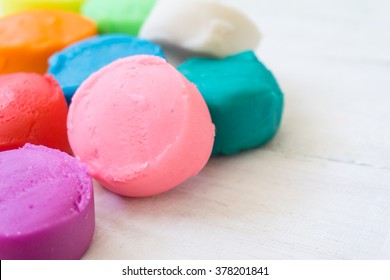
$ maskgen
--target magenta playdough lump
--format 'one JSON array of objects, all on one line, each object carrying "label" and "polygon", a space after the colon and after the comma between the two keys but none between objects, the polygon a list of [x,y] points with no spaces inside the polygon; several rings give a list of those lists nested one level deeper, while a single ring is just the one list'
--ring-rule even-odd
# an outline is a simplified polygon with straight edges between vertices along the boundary
[{"label": "magenta playdough lump", "polygon": [[87,173],[86,167],[76,159],[63,152],[41,146],[28,144],[19,149],[0,152],[0,259],[77,259],[81,258],[90,245],[93,236],[95,223],[93,187],[92,179]]}]

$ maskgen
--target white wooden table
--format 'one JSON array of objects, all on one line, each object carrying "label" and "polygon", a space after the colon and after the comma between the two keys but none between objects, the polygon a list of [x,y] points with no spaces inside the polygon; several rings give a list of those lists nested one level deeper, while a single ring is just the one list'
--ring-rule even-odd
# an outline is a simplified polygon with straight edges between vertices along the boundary
[{"label": "white wooden table", "polygon": [[267,146],[234,156],[213,158],[201,173],[176,189],[158,196],[142,199],[126,199],[113,194],[100,187],[96,186],[96,203],[97,225],[94,241],[84,259],[390,259],[390,1],[367,1],[337,0],[326,1],[250,0],[225,0],[245,11],[260,27],[264,36],[257,55],[275,74],[285,94],[286,107],[282,127],[274,141]]},{"label": "white wooden table", "polygon": [[142,199],[128,199],[115,195],[96,185],[96,206],[97,224],[95,238],[84,259],[390,259],[390,1],[316,0],[293,1],[283,0],[225,0],[246,12],[259,26],[264,36],[257,55],[275,74],[285,94],[285,112],[281,129],[274,141],[264,147],[233,156],[213,158],[201,173],[176,189],[158,196]]}]

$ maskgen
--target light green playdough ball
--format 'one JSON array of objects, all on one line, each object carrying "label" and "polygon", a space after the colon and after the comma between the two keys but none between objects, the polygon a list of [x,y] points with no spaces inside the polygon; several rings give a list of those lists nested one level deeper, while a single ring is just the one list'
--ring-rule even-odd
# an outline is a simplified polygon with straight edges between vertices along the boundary
[{"label": "light green playdough ball", "polygon": [[137,35],[143,23],[155,4],[156,0],[87,0],[82,7],[82,13],[87,17],[95,21],[98,25],[99,33],[123,33],[133,35]]},{"label": "light green playdough ball", "polygon": [[216,127],[216,136],[213,149],[213,154],[234,154],[244,150],[253,148],[263,145],[272,139],[278,130],[281,122],[283,107],[283,94],[272,73],[260,62],[251,50],[221,59],[205,58],[193,58],[188,60],[178,68],[183,75],[196,85],[203,96],[209,108],[213,122]]}]

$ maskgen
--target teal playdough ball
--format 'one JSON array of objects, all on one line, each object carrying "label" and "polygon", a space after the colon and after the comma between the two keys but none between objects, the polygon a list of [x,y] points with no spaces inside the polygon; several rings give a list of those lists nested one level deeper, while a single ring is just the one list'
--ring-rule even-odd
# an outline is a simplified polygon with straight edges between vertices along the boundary
[{"label": "teal playdough ball", "polygon": [[151,11],[156,1],[157,0],[87,0],[82,7],[82,14],[96,22],[100,33],[123,33],[133,35],[138,35],[140,29],[144,21]]},{"label": "teal playdough ball", "polygon": [[260,62],[251,50],[221,59],[201,58],[191,58],[178,67],[179,71],[188,79],[196,85],[206,101],[216,128],[216,136],[212,154],[234,154],[244,150],[260,146],[271,140],[278,130],[281,122],[283,107],[283,94],[272,73]]}]

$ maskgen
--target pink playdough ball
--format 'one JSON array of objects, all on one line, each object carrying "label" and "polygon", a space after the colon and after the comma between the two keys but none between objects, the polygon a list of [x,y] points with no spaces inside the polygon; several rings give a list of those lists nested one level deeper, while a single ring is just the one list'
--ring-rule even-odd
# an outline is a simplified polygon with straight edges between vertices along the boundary
[{"label": "pink playdough ball", "polygon": [[68,134],[72,149],[77,157],[88,166],[89,173],[109,190],[125,196],[139,197],[157,194],[173,188],[199,172],[206,164],[210,156],[214,140],[215,129],[206,104],[196,87],[185,78],[172,66],[163,59],[155,56],[139,55],[118,60],[90,76],[77,91],[71,103],[68,119]]}]

